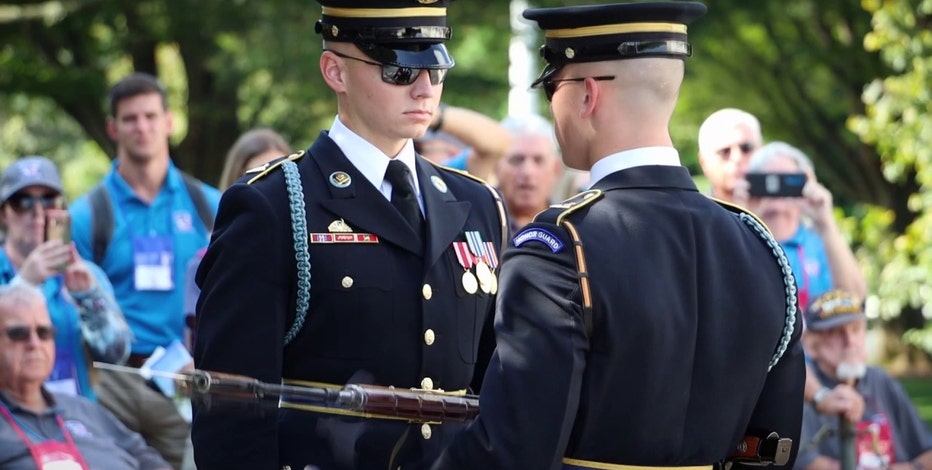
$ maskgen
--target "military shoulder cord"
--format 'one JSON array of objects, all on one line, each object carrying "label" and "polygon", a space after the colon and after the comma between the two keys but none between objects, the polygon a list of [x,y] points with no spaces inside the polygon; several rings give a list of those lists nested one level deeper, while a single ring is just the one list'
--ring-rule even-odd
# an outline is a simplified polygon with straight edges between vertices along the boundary
[{"label": "military shoulder cord", "polygon": [[797,295],[796,280],[785,254],[773,237],[761,224],[757,219],[744,213],[738,214],[742,221],[756,232],[767,244],[776,258],[783,274],[786,296],[786,317],[782,337],[768,366],[768,372],[778,363],[788,346],[794,332],[797,312]]},{"label": "military shoulder cord", "polygon": [[296,262],[297,262],[297,302],[294,322],[286,334],[284,340],[285,347],[297,336],[303,326],[309,306],[311,267],[309,259],[309,254],[305,205],[303,194],[303,187],[297,166],[293,161],[285,161],[282,165],[289,201]]}]

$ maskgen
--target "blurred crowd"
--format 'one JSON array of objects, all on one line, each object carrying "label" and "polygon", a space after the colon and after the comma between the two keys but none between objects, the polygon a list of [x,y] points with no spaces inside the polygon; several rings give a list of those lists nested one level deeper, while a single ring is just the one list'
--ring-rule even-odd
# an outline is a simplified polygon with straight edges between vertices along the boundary
[{"label": "blurred crowd", "polygon": [[[4,233],[0,264],[0,302],[0,400],[11,427],[0,427],[0,465],[29,457],[30,449],[13,429],[53,430],[90,462],[109,452],[139,468],[194,468],[191,446],[190,403],[171,387],[140,375],[94,369],[92,361],[154,369],[171,359],[170,373],[195,367],[190,355],[197,326],[195,273],[209,241],[222,191],[241,183],[292,152],[292,146],[272,129],[254,129],[242,134],[230,150],[216,188],[187,175],[173,163],[168,146],[174,123],[162,85],[152,76],[136,73],[124,78],[110,90],[107,131],[118,147],[111,169],[98,185],[69,204],[65,199],[59,170],[42,156],[25,156],[4,169],[0,186],[0,221]],[[797,282],[799,308],[806,320],[807,378],[803,433],[796,469],[839,469],[839,436],[850,430],[860,468],[932,469],[932,437],[901,387],[879,368],[866,365],[864,298],[868,295],[866,281],[836,221],[831,191],[820,183],[811,160],[802,151],[785,142],[765,142],[758,119],[743,110],[728,108],[711,113],[698,130],[699,163],[711,186],[708,196],[749,209],[762,220],[782,247]],[[551,122],[538,115],[510,116],[500,121],[464,107],[442,105],[434,116],[428,133],[414,142],[416,151],[436,164],[457,169],[491,183],[502,197],[512,236],[547,208],[588,188],[588,173],[565,167]],[[63,411],[65,425],[55,424],[43,402]],[[86,428],[67,427],[71,415],[87,416]],[[32,349],[42,352],[47,362],[24,362]]]}]

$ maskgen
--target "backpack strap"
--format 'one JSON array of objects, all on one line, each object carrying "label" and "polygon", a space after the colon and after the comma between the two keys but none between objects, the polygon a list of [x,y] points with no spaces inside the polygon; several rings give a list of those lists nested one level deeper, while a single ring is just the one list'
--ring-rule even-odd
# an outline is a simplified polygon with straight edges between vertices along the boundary
[{"label": "backpack strap", "polygon": [[109,195],[103,183],[100,183],[90,190],[88,197],[91,211],[92,227],[91,237],[93,262],[100,266],[103,259],[112,236],[114,225],[114,217]]},{"label": "backpack strap", "polygon": [[194,177],[184,172],[180,172],[187,191],[193,203],[200,220],[208,231],[213,231],[214,215],[201,186],[201,182]]}]

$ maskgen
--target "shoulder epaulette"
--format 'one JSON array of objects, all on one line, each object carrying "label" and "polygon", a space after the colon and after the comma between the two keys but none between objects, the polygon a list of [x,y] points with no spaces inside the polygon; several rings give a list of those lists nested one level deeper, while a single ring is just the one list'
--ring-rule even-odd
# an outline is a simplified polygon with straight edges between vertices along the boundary
[{"label": "shoulder epaulette", "polygon": [[557,204],[553,204],[549,208],[542,211],[535,216],[535,222],[547,222],[556,225],[560,225],[567,216],[595,202],[604,196],[602,190],[588,190],[578,194]]},{"label": "shoulder epaulette", "polygon": [[424,159],[436,168],[445,171],[457,174],[477,182],[484,185],[488,186],[488,183],[483,179],[471,174],[466,171],[451,167],[436,163],[426,158]]},{"label": "shoulder epaulette", "polygon": [[284,163],[288,161],[296,161],[305,156],[306,152],[302,150],[288,156],[277,159],[257,167],[247,170],[245,174],[252,174],[259,173],[248,180],[247,184],[252,184],[278,168]]},{"label": "shoulder epaulette", "polygon": [[762,226],[767,230],[767,232],[772,234],[768,226],[755,214],[746,208],[714,197],[709,196],[709,200],[710,199],[715,202],[722,207],[729,211],[733,213],[740,214],[745,214],[750,217],[756,220]]},{"label": "shoulder epaulette", "polygon": [[498,192],[492,186],[482,179],[465,171],[435,163],[425,158],[431,165],[440,170],[454,173],[474,181],[485,187],[491,194],[496,203],[499,214],[499,218],[501,226],[501,235],[502,245],[501,247],[502,253],[507,245],[508,225],[504,203]]}]

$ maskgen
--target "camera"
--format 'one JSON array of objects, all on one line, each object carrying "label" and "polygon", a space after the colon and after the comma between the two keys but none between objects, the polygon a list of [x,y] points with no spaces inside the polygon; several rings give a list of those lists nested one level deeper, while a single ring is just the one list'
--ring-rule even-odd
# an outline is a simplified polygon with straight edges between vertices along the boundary
[{"label": "camera", "polygon": [[753,197],[802,197],[802,192],[807,180],[807,175],[804,173],[747,173],[746,178],[749,184],[749,194]]}]

